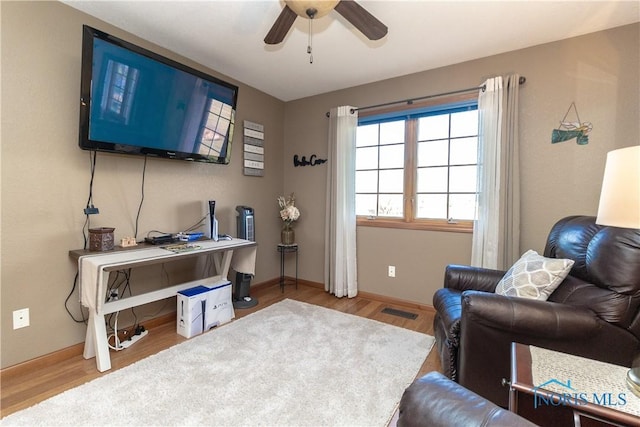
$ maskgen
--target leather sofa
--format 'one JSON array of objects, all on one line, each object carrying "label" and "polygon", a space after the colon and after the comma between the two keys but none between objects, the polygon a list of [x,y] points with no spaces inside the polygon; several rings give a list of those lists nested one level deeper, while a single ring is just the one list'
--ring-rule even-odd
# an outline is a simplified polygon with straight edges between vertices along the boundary
[{"label": "leather sofa", "polygon": [[434,320],[434,333],[444,375],[502,407],[508,406],[508,389],[501,382],[510,378],[510,342],[518,342],[629,367],[640,350],[640,230],[595,225],[595,217],[573,216],[561,219],[550,229],[543,256],[551,258],[567,258],[575,261],[569,274],[546,301],[499,295],[493,292],[505,272],[468,266],[450,265],[446,268],[443,288],[434,293],[433,303],[436,313]]},{"label": "leather sofa", "polygon": [[460,426],[471,427],[478,426],[530,427],[535,425],[523,418],[496,405],[468,390],[437,372],[431,372],[413,382],[405,391],[400,401],[397,427],[443,427]]}]

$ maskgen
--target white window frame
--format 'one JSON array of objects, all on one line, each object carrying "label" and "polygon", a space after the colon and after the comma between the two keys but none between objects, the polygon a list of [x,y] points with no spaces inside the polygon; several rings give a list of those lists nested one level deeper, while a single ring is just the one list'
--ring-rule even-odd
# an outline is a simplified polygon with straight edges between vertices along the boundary
[{"label": "white window frame", "polygon": [[[439,219],[428,219],[416,218],[417,207],[415,203],[417,179],[417,118],[413,119],[426,111],[430,114],[439,111],[444,111],[452,106],[465,106],[469,109],[477,109],[477,93],[470,93],[457,95],[405,106],[372,111],[364,111],[359,113],[359,123],[364,125],[384,121],[409,117],[409,120],[415,120],[414,124],[405,125],[405,150],[403,210],[403,217],[393,217],[357,216],[357,225],[361,226],[408,229],[461,232],[473,232],[473,220]],[[446,194],[453,194],[449,190]]]}]

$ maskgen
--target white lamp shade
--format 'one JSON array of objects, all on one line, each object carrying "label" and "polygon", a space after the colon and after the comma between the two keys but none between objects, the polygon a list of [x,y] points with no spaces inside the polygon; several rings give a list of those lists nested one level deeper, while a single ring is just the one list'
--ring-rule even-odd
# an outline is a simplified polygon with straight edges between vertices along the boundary
[{"label": "white lamp shade", "polygon": [[607,154],[605,169],[596,223],[598,224],[626,228],[640,229],[640,146],[633,146],[612,151]]}]

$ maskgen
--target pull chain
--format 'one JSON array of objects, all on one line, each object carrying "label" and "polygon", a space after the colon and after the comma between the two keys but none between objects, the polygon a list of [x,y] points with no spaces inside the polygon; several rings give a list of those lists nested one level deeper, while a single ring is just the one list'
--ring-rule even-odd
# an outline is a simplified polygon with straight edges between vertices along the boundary
[{"label": "pull chain", "polygon": [[309,20],[309,26],[308,43],[307,52],[309,55],[309,59],[311,65],[313,63],[312,46],[312,23],[313,19],[311,17]]}]

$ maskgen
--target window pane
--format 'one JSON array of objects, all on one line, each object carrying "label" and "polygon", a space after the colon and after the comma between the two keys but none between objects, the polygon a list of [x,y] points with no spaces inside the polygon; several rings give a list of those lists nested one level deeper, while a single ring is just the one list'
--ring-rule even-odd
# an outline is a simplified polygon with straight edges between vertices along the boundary
[{"label": "window pane", "polygon": [[371,169],[378,169],[378,147],[358,148],[356,150],[356,170]]},{"label": "window pane", "polygon": [[477,137],[470,137],[472,138],[451,139],[451,149],[450,162],[452,165],[469,164],[477,164]]},{"label": "window pane", "polygon": [[475,220],[476,204],[476,194],[452,194],[450,197],[449,216],[454,219],[459,220]]},{"label": "window pane", "polygon": [[403,217],[403,196],[394,194],[380,194],[379,199],[378,216],[387,217]]},{"label": "window pane", "polygon": [[378,193],[377,183],[378,185],[378,173],[377,169],[372,171],[356,171],[355,180],[355,189],[356,193]]},{"label": "window pane", "polygon": [[467,192],[476,193],[476,185],[477,177],[476,166],[452,166],[450,169],[450,183],[449,192]]},{"label": "window pane", "polygon": [[[387,123],[385,116],[380,116],[381,122],[359,126],[357,136],[356,167],[356,215],[383,218],[403,218],[409,222],[413,219],[434,219],[439,220],[451,218],[462,221],[472,221],[476,213],[476,203],[478,140],[478,110],[450,113],[451,104],[430,112],[431,116],[407,120],[408,115],[419,112],[400,112]],[[415,203],[408,212],[403,211],[408,197],[415,197]],[[413,194],[403,194],[409,188]]]},{"label": "window pane", "polygon": [[436,141],[420,142],[418,144],[418,160],[417,167],[448,165],[448,140],[434,140]]},{"label": "window pane", "polygon": [[417,171],[417,186],[416,188],[418,193],[431,192],[447,192],[447,167],[435,167],[433,168],[419,168]]},{"label": "window pane", "polygon": [[404,119],[399,121],[384,123],[380,123],[380,145],[403,143],[405,135],[405,123]]},{"label": "window pane", "polygon": [[376,216],[377,195],[361,194],[356,194],[355,202],[356,204],[356,215],[369,216]]},{"label": "window pane", "polygon": [[386,168],[402,168],[404,165],[404,145],[398,145],[380,146],[380,163],[379,168],[383,169]]},{"label": "window pane", "polygon": [[380,184],[379,191],[387,193],[403,193],[404,170],[400,169],[396,169],[392,170],[380,170]]},{"label": "window pane", "polygon": [[356,133],[356,147],[369,146],[378,145],[378,124],[372,124],[370,125],[358,126]]},{"label": "window pane", "polygon": [[438,219],[447,218],[447,196],[440,194],[419,194],[417,197],[417,207],[416,218],[433,218]]},{"label": "window pane", "polygon": [[478,113],[477,109],[472,111],[468,111],[451,114],[451,137],[470,136],[478,135]]},{"label": "window pane", "polygon": [[443,115],[438,115],[420,118],[418,124],[418,140],[421,141],[447,138],[449,135],[449,117],[448,113]]}]

